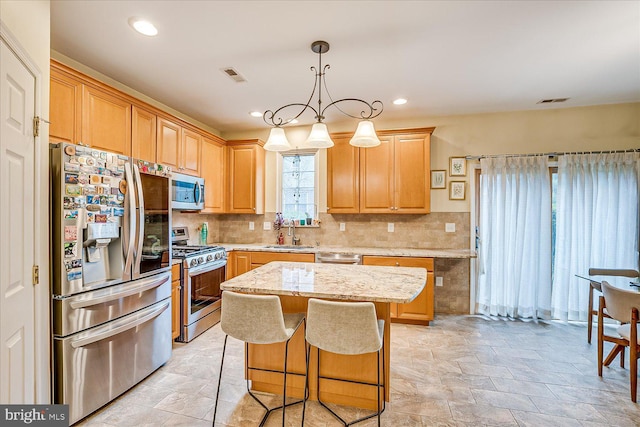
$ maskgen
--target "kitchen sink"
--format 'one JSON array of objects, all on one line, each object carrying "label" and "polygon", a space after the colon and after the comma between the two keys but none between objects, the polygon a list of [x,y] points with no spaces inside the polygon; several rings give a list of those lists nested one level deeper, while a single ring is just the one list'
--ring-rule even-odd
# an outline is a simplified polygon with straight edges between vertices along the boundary
[{"label": "kitchen sink", "polygon": [[306,245],[267,245],[266,248],[281,249],[306,249],[313,248],[313,246]]}]

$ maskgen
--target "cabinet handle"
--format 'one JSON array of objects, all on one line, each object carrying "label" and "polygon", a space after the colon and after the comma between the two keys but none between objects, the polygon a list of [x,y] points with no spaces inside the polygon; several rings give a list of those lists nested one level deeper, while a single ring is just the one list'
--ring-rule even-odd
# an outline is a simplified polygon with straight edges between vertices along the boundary
[{"label": "cabinet handle", "polygon": [[399,262],[396,262],[395,266],[396,264],[396,266],[400,266]]},{"label": "cabinet handle", "polygon": [[254,212],[256,209],[255,207],[252,208]]}]

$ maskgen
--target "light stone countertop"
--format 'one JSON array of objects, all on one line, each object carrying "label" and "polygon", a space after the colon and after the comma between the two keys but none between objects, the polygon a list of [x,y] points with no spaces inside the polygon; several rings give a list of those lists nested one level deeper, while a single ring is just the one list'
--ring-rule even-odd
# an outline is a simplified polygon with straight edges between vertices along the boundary
[{"label": "light stone countertop", "polygon": [[232,251],[260,251],[300,253],[314,253],[322,252],[346,254],[357,254],[375,256],[392,256],[415,257],[442,258],[459,259],[478,257],[476,252],[468,249],[428,249],[406,248],[383,248],[361,247],[325,246],[303,246],[256,244],[226,243],[217,243],[215,244],[224,247],[227,252]]},{"label": "light stone countertop", "polygon": [[407,303],[413,300],[424,288],[427,276],[427,269],[414,267],[396,267],[307,263],[275,261],[264,265],[222,283],[220,289],[247,293],[310,297],[354,301],[364,301],[398,303]]}]

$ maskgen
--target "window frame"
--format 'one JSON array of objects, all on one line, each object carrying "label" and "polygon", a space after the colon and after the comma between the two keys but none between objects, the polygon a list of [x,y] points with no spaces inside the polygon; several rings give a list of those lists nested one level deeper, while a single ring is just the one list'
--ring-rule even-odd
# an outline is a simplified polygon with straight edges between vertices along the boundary
[{"label": "window frame", "polygon": [[319,162],[319,149],[298,149],[289,151],[277,152],[276,161],[276,212],[283,212],[282,201],[283,200],[282,193],[282,183],[283,161],[283,156],[306,155],[312,155],[314,158],[314,199],[315,211],[311,214],[314,219],[318,219],[319,211]]}]

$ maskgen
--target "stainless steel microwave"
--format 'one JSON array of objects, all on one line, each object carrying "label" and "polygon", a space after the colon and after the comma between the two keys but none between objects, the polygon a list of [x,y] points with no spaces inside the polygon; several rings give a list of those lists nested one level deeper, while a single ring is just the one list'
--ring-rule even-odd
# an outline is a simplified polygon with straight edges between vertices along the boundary
[{"label": "stainless steel microwave", "polygon": [[204,178],[196,177],[178,173],[172,173],[172,180],[171,197],[172,209],[187,210],[202,210],[204,207]]}]

